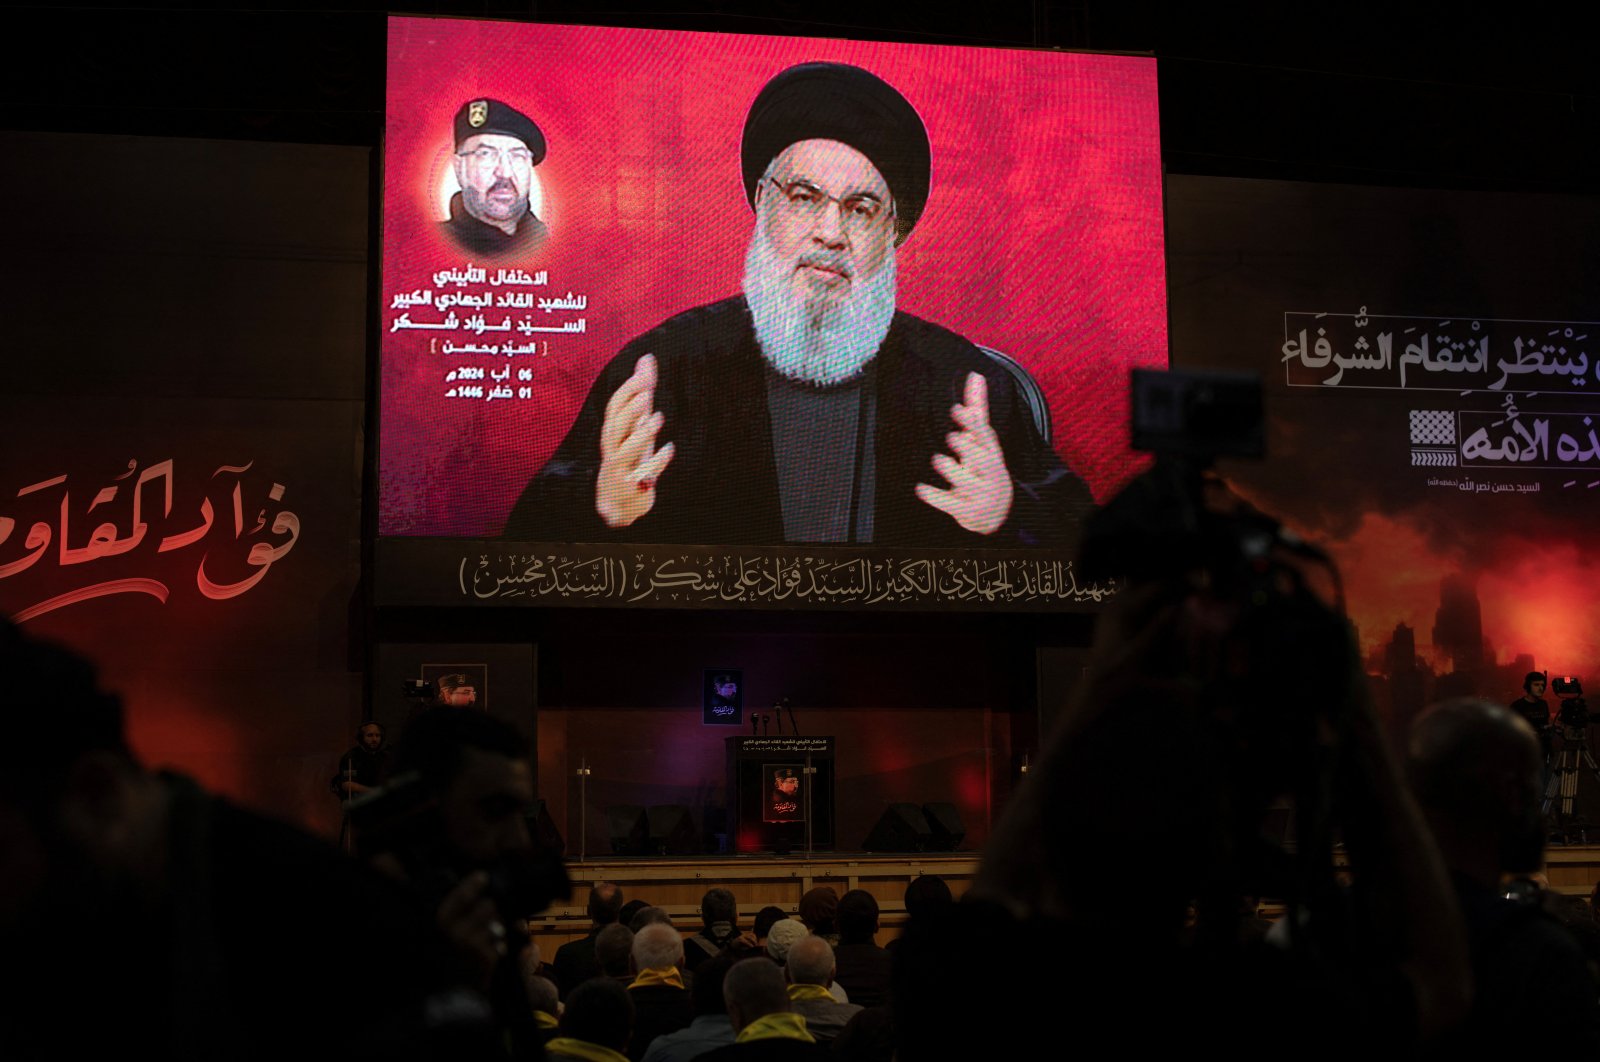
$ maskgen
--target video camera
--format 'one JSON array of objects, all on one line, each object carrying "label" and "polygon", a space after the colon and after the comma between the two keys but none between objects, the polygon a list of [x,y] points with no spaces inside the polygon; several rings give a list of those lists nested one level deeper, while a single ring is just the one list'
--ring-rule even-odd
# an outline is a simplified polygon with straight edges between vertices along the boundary
[{"label": "video camera", "polygon": [[[1081,551],[1081,565],[1089,579],[1166,584],[1181,593],[1200,591],[1235,608],[1237,632],[1249,635],[1248,671],[1234,677],[1258,689],[1307,692],[1344,687],[1348,661],[1343,651],[1328,651],[1347,644],[1339,577],[1330,559],[1267,515],[1241,504],[1226,510],[1207,505],[1208,470],[1219,457],[1261,458],[1266,447],[1260,379],[1242,374],[1134,370],[1132,392],[1132,441],[1135,448],[1155,454],[1155,463],[1089,519]],[[1312,591],[1307,581],[1308,564],[1327,574],[1334,596],[1330,608]]]},{"label": "video camera", "polygon": [[[1219,458],[1260,458],[1266,450],[1260,379],[1238,374],[1134,370],[1132,385],[1132,443],[1155,455],[1154,463],[1088,520],[1079,561],[1088,579],[1120,581],[1126,587],[1162,587],[1165,601],[1180,604],[1173,643],[1147,655],[1150,667],[1170,669],[1198,694],[1215,754],[1228,758],[1220,773],[1232,791],[1225,803],[1241,811],[1231,843],[1244,864],[1235,869],[1263,894],[1285,896],[1286,875],[1323,878],[1332,858],[1333,812],[1328,802],[1338,754],[1349,734],[1354,681],[1360,681],[1336,568],[1325,553],[1300,539],[1275,519],[1242,503],[1217,504],[1226,486],[1208,471]],[[1285,853],[1259,833],[1266,807],[1284,795],[1293,799],[1298,871],[1283,865]]]},{"label": "video camera", "polygon": [[1135,582],[1175,579],[1202,571],[1224,586],[1255,585],[1263,573],[1262,562],[1276,550],[1302,554],[1327,564],[1326,557],[1283,529],[1279,522],[1259,512],[1216,513],[1205,502],[1206,473],[1219,458],[1259,458],[1265,455],[1265,432],[1260,379],[1250,374],[1134,370],[1132,374],[1132,447],[1155,455],[1155,463],[1090,519],[1081,550],[1081,563],[1087,577],[1097,580],[1126,579]]},{"label": "video camera", "polygon": [[1562,699],[1558,707],[1557,717],[1562,726],[1573,729],[1583,729],[1589,726],[1592,718],[1585,702],[1580,679],[1576,676],[1560,676],[1551,678],[1551,691]]}]

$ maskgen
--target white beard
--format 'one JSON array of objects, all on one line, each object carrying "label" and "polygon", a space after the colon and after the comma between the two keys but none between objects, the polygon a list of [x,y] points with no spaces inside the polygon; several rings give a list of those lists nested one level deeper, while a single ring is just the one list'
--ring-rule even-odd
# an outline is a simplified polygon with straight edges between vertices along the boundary
[{"label": "white beard", "polygon": [[822,386],[841,383],[855,377],[878,352],[890,327],[895,312],[896,262],[892,244],[881,268],[869,279],[852,278],[852,289],[842,301],[798,301],[792,288],[796,261],[779,261],[757,223],[746,258],[744,289],[759,345],[771,366],[785,377]]}]

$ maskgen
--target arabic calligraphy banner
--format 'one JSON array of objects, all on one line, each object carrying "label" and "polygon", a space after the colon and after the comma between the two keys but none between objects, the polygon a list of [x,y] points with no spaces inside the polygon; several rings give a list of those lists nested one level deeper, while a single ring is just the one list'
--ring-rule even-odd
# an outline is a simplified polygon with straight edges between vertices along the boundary
[{"label": "arabic calligraphy banner", "polygon": [[430,539],[378,542],[377,560],[379,605],[607,606],[800,608],[805,607],[922,609],[926,607],[1037,610],[1092,608],[1116,591],[1116,585],[1082,581],[1070,559],[1012,552],[969,552],[959,557],[919,550],[888,558],[879,551],[834,547],[646,547],[611,544],[542,544]]},{"label": "arabic calligraphy banner", "polygon": [[1595,322],[1446,319],[1368,314],[1365,305],[1356,314],[1285,312],[1282,353],[1289,386],[1369,387],[1420,390],[1546,391],[1600,384],[1600,359],[1591,359],[1590,351],[1600,352],[1600,333]]},{"label": "arabic calligraphy banner", "polygon": [[12,202],[36,200],[38,172],[69,172],[88,159],[117,179],[102,182],[73,209],[19,210],[5,229],[18,262],[2,292],[13,364],[0,397],[0,610],[31,635],[64,643],[94,659],[105,685],[123,696],[130,742],[146,763],[181,770],[235,798],[337,836],[340,809],[327,784],[361,713],[360,654],[352,651],[350,618],[360,561],[368,153],[360,149],[172,139],[6,133],[5,157],[29,160],[0,179]]},{"label": "arabic calligraphy banner", "polygon": [[[203,481],[198,502],[189,513],[173,507],[175,463],[170,457],[141,470],[138,459],[131,459],[120,473],[84,484],[63,473],[16,487],[0,519],[0,579],[17,580],[6,585],[7,597],[40,598],[11,612],[12,621],[22,623],[61,608],[117,593],[144,593],[165,604],[172,590],[152,573],[171,567],[160,554],[188,550],[194,571],[190,581],[202,597],[221,602],[252,590],[293,548],[302,530],[299,516],[284,505],[286,485],[251,475],[255,462],[219,466]],[[109,566],[102,562],[132,554],[131,563],[117,566],[120,571],[143,573],[105,579]],[[38,596],[65,583],[79,583],[75,588],[43,597]]]},{"label": "arabic calligraphy banner", "polygon": [[1343,570],[1349,606],[1382,698],[1400,723],[1434,697],[1474,693],[1510,702],[1530,669],[1593,675],[1600,667],[1600,562],[1593,553],[1600,502],[1600,285],[1600,208],[1592,199],[1350,187],[1173,176],[1168,182],[1174,361],[1181,366],[1255,370],[1267,381],[1268,457],[1261,463],[1233,462],[1225,471],[1236,489],[1330,549]]},{"label": "arabic calligraphy banner", "polygon": [[[741,175],[741,137],[752,100],[776,74],[804,61],[853,64],[892,85],[913,107],[931,142],[931,186],[913,231],[894,252],[893,307],[994,352],[986,366],[1016,384],[1045,466],[1070,468],[1020,501],[1044,510],[1067,553],[1084,506],[1047,507],[1051,485],[1077,476],[1100,501],[1142,466],[1127,445],[1127,369],[1166,364],[1162,199],[1154,61],[1135,57],[412,18],[391,19],[385,157],[378,521],[380,536],[583,539],[578,533],[505,530],[519,496],[581,421],[580,406],[623,345],[678,314],[741,295],[755,218]],[[704,534],[641,541],[738,541],[724,529],[759,503],[738,486],[744,458],[718,453],[735,471],[697,479],[684,436],[706,418],[685,412],[664,425],[657,441],[680,447],[654,487],[664,505],[687,502]],[[717,415],[746,415],[733,447],[771,448],[761,401],[729,410],[743,384],[719,378],[681,400]],[[894,417],[902,396],[878,394],[878,468],[897,461],[908,432]],[[944,486],[931,463],[944,435],[957,429],[939,402],[925,449],[905,458],[933,485]],[[861,502],[879,507],[878,536],[837,540],[882,543],[891,504],[921,509],[907,477],[902,498]],[[817,539],[781,528],[747,543],[756,547]],[[596,518],[592,473],[583,515]],[[1011,465],[1033,460],[1008,441]],[[661,391],[675,386],[663,360]]]}]

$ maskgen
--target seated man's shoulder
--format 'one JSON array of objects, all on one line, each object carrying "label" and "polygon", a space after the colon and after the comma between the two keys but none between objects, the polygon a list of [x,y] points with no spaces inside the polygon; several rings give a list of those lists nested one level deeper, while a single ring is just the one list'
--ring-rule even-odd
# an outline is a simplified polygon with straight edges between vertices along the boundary
[{"label": "seated man's shoulder", "polygon": [[976,371],[986,367],[989,359],[973,341],[947,328],[904,311],[896,311],[893,329],[907,352],[926,358],[937,358],[943,361],[960,364],[951,367],[965,367]]},{"label": "seated man's shoulder", "polygon": [[741,295],[695,307],[672,316],[630,341],[623,351],[636,356],[652,352],[659,360],[697,354],[706,348],[726,345],[743,340],[753,341],[753,328],[747,304]]},{"label": "seated man's shoulder", "polygon": [[828,1059],[834,1057],[826,1045],[794,1039],[778,1038],[774,1039],[763,1039],[725,1045],[696,1057],[703,1062],[734,1062],[757,1059],[792,1060],[796,1062],[812,1059]]},{"label": "seated man's shoulder", "polygon": [[828,1019],[841,1025],[864,1009],[861,1005],[853,1003],[842,1003],[830,998],[800,1001],[792,1004],[795,1011],[810,1020],[814,1018]]}]

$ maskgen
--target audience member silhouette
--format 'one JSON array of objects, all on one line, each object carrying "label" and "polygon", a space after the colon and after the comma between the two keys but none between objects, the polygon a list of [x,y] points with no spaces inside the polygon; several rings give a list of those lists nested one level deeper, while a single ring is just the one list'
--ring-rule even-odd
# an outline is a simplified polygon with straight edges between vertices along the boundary
[{"label": "audience member silhouette", "polygon": [[576,1062],[624,1062],[628,1058],[624,1053],[633,1030],[634,1012],[628,989],[606,978],[592,978],[579,985],[567,1000],[560,1019],[557,1036],[545,1045],[546,1059]]},{"label": "audience member silhouette", "polygon": [[[892,1004],[901,1062],[993,1053],[996,1035],[1101,1043],[1138,1029],[1142,1051],[1160,1055],[1212,1041],[1250,1055],[1294,1048],[1334,1054],[1384,1044],[1388,1050],[1433,1042],[1463,1016],[1470,991],[1464,942],[1448,877],[1379,728],[1349,626],[1285,567],[1257,566],[1227,578],[1272,578],[1255,594],[1218,576],[1132,580],[1100,614],[1090,666],[1035,767],[994,826],[974,887],[948,913],[913,920],[896,955]],[[1261,893],[1287,897],[1287,948],[1241,943],[1239,897]],[[1297,802],[1299,835],[1294,852],[1261,841],[1267,809],[1286,792]],[[1334,833],[1343,837],[1351,882],[1347,889],[1333,873]],[[1130,749],[1139,749],[1138,785],[1128,785]],[[952,971],[974,971],[959,981],[959,999],[952,999]],[[1196,926],[1186,947],[1185,916],[1192,908]]]},{"label": "audience member silhouette", "polygon": [[840,899],[837,912],[839,943],[833,949],[837,970],[835,978],[844,988],[851,1002],[865,1007],[882,1005],[888,1002],[891,972],[891,959],[887,951],[877,946],[875,939],[879,926],[879,909],[876,899],[868,892],[858,889],[849,891]]},{"label": "audience member silhouette", "polygon": [[595,954],[595,940],[602,929],[618,922],[625,905],[621,887],[611,882],[599,881],[592,884],[587,903],[587,913],[591,921],[591,928],[585,937],[566,943],[557,949],[553,962],[556,982],[565,1000],[580,983],[600,974],[600,967]]},{"label": "audience member silhouette", "polygon": [[728,889],[717,887],[706,891],[701,902],[702,929],[685,942],[685,959],[688,970],[696,970],[702,962],[721,953],[738,935],[737,921],[738,915],[737,903],[733,893]]},{"label": "audience member silhouette", "polygon": [[[948,884],[942,877],[932,874],[922,874],[911,881],[905,890],[904,899],[908,921],[914,921],[920,916],[926,918],[949,907],[955,902]],[[897,937],[886,944],[885,948],[892,956],[901,940]]]},{"label": "audience member silhouette", "polygon": [[818,1043],[806,1029],[804,1018],[794,1012],[789,1001],[783,971],[768,959],[752,958],[736,963],[729,971],[724,982],[724,996],[735,1037],[734,1043],[714,1050],[700,1057],[708,1062],[731,1062],[765,1060],[772,1062],[800,1062],[830,1058],[828,1049]]},{"label": "audience member silhouette", "polygon": [[831,1043],[847,1023],[864,1008],[854,1003],[840,1003],[828,992],[836,973],[835,953],[823,937],[809,935],[799,940],[789,949],[785,971],[789,984],[788,993],[794,1011],[805,1019],[807,1029],[819,1043]]},{"label": "audience member silhouette", "polygon": [[828,940],[831,946],[838,944],[838,933],[836,919],[839,901],[838,893],[830,886],[816,886],[802,896],[798,906],[798,915],[808,930]]},{"label": "audience member silhouette", "polygon": [[629,1050],[629,1058],[640,1059],[656,1037],[683,1029],[691,1023],[693,1016],[692,1002],[684,983],[681,969],[684,953],[682,939],[677,930],[662,922],[642,926],[635,934],[632,950],[632,962],[635,978],[628,988],[635,1010],[635,1034]]},{"label": "audience member silhouette", "polygon": [[[498,1038],[485,996],[457,978],[448,944],[402,886],[355,863],[330,844],[235,806],[178,775],[147,770],[128,747],[120,699],[102,689],[93,666],[69,651],[31,639],[0,619],[0,673],[28,678],[8,695],[11,722],[0,752],[0,980],[0,1056],[7,1059],[144,1057],[177,1060],[217,1058],[280,1060],[305,1054],[309,1046],[346,1059],[411,1059],[446,1050],[465,1058],[486,1057]],[[125,973],[108,987],[101,969],[112,958]]]},{"label": "audience member silhouette", "polygon": [[1413,722],[1408,749],[1412,785],[1448,865],[1464,918],[1476,991],[1469,1016],[1458,1037],[1462,1049],[1498,1055],[1524,1054],[1532,1043],[1557,1055],[1594,1056],[1600,1049],[1600,994],[1584,956],[1571,934],[1547,912],[1536,891],[1507,891],[1501,883],[1508,875],[1532,873],[1542,864],[1544,840],[1540,784],[1543,755],[1534,728],[1510,710],[1483,700],[1457,699],[1433,707]]},{"label": "audience member silhouette", "polygon": [[715,1048],[734,1042],[734,1032],[723,995],[724,980],[734,960],[725,955],[705,960],[697,968],[690,988],[694,1018],[686,1028],[658,1036],[646,1050],[642,1062],[687,1062]]},{"label": "audience member silhouette", "polygon": [[634,932],[626,926],[614,924],[602,928],[594,941],[594,951],[601,975],[618,981],[626,986],[632,983],[634,976],[631,963]]}]

